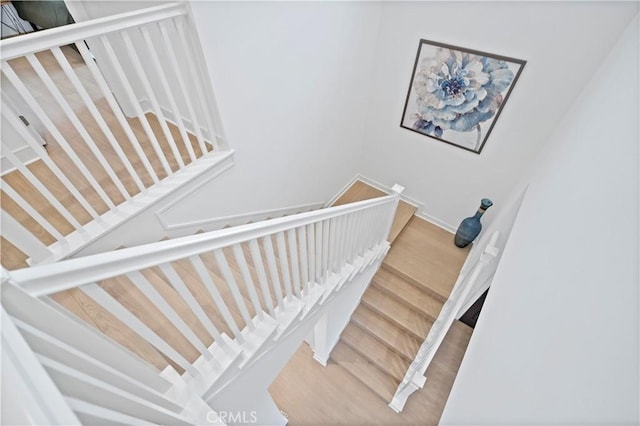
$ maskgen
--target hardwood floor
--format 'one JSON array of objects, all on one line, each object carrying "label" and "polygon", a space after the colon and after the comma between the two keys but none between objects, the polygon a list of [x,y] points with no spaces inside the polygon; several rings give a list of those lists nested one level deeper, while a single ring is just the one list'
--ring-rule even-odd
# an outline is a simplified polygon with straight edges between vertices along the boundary
[{"label": "hardwood floor", "polygon": [[[384,402],[389,403],[409,366],[447,299],[470,249],[458,249],[453,243],[453,235],[442,229],[413,215],[415,208],[401,201],[392,229],[392,247],[375,276],[332,353],[333,360],[346,371],[350,373]],[[358,181],[337,200],[336,204],[377,197],[385,193]]]},{"label": "hardwood floor", "polygon": [[[348,361],[352,354],[347,347],[336,354],[337,347],[332,356],[341,356],[341,364],[332,359],[325,368],[315,361],[311,350],[306,343],[302,344],[295,354],[270,387],[270,393],[281,410],[287,414],[290,426],[303,425],[422,425],[437,425],[471,336],[472,329],[456,320],[427,371],[428,379],[424,387],[410,397],[403,411],[399,414],[395,413],[379,395],[352,374],[352,370],[345,368],[343,363]],[[363,371],[371,382],[376,381],[377,368],[370,368],[356,361],[355,365]]]},{"label": "hardwood floor", "polygon": [[[89,138],[122,184],[128,196],[134,196],[140,192],[134,178],[109,141],[108,132],[112,135],[145,188],[150,187],[154,182],[129,137],[134,135],[155,174],[161,179],[168,177],[158,154],[153,148],[149,134],[144,130],[142,119],[135,117],[125,117],[125,126],[121,125],[116,115],[122,111],[112,109],[79,54],[69,47],[62,47],[64,54],[108,128],[107,133],[102,129],[81,97],[49,51],[38,53],[36,57],[47,71]],[[8,61],[33,97],[45,112],[47,117],[56,127],[62,137],[91,173],[114,206],[125,202],[125,197],[67,115],[63,111],[25,58]],[[102,214],[110,209],[94,187],[83,175],[59,142],[35,119],[31,125],[46,143],[46,153],[97,213]],[[20,195],[62,235],[69,235],[75,228],[27,179],[20,171],[2,171],[2,186],[8,185]],[[85,225],[93,219],[88,211],[67,189],[44,160],[36,160],[28,165],[27,169],[44,185],[81,225]],[[162,123],[153,113],[146,113],[144,117],[167,160],[171,172],[177,171],[180,167],[161,125],[166,124],[185,165],[192,161],[177,126],[170,122]],[[2,208],[36,236],[45,246],[53,243],[57,240],[2,190],[0,197]],[[3,239],[1,248],[2,266],[8,269],[26,267],[27,255]],[[189,132],[189,142],[197,159],[204,155],[195,136]],[[16,98],[17,94],[10,83],[3,78],[3,88],[9,98]],[[207,144],[207,150],[212,151],[211,145]],[[23,104],[24,111],[30,110]]]}]

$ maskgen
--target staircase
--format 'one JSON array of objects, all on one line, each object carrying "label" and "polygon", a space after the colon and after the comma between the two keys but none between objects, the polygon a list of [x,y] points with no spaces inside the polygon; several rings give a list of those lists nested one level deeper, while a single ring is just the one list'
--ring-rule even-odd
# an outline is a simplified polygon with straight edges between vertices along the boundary
[{"label": "staircase", "polygon": [[[258,410],[260,423],[281,424],[287,422],[269,396],[267,388],[302,341],[313,333],[314,358],[325,364],[330,356],[388,403],[394,398],[450,293],[467,251],[455,248],[448,233],[413,215],[417,208],[400,200],[401,187],[394,187],[391,196],[358,180],[329,208],[234,227],[204,232],[113,250],[115,243],[98,255],[71,257],[120,226],[154,215],[151,206],[180,201],[181,191],[202,190],[207,179],[226,168],[233,153],[227,146],[206,75],[185,4],[176,3],[73,25],[1,44],[3,84],[2,125],[14,133],[2,141],[17,140],[32,157],[23,159],[12,148],[3,153],[2,188],[2,259],[3,337],[23,393],[37,401],[40,423],[198,424],[213,423],[207,415],[217,409]],[[153,232],[153,239],[176,234]],[[181,67],[176,57],[190,66]]]},{"label": "staircase", "polygon": [[[446,231],[413,215],[416,208],[401,200],[389,238],[391,248],[353,315],[330,357],[387,402],[391,402],[410,365],[448,298],[469,250],[457,248],[453,243],[453,235]],[[378,196],[383,192],[358,180],[336,201],[335,205]]]}]

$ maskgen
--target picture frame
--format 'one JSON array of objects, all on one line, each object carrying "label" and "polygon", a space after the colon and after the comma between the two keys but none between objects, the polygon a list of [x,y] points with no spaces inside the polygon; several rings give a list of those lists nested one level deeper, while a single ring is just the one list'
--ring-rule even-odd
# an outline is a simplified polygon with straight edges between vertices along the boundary
[{"label": "picture frame", "polygon": [[419,44],[401,121],[400,127],[475,153],[480,154],[512,91],[527,61],[437,42],[421,39]]}]

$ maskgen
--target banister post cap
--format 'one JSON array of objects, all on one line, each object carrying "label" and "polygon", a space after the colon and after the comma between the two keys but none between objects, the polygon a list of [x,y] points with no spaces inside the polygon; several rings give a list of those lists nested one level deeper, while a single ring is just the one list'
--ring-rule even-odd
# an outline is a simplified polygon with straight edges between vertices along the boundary
[{"label": "banister post cap", "polygon": [[405,187],[401,185],[395,183],[391,189],[392,192],[396,194],[400,194],[404,191]]}]

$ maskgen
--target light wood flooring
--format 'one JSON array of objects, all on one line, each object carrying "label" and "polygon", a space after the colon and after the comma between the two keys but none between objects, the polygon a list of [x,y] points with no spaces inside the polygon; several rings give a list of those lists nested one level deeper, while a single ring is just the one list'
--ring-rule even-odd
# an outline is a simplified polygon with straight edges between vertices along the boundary
[{"label": "light wood flooring", "polygon": [[328,426],[333,425],[355,426],[360,425],[415,425],[425,426],[438,424],[440,418],[473,330],[457,320],[450,330],[427,371],[428,380],[423,388],[411,396],[400,414],[395,413],[379,395],[366,386],[348,370],[331,359],[325,368],[313,359],[313,353],[306,343],[301,346],[270,387],[270,392],[279,408],[288,416],[289,426],[308,425]]},{"label": "light wood flooring", "polygon": [[[457,248],[454,244],[452,234],[413,215],[416,208],[401,201],[391,232],[391,249],[384,260],[381,268],[375,276],[331,355],[333,361],[360,382],[362,386],[375,394],[385,403],[390,402],[399,384],[450,293],[469,250]],[[358,180],[335,203],[340,204],[380,196],[384,193]],[[441,395],[446,401],[446,394]]]},{"label": "light wood flooring", "polygon": [[[79,53],[69,47],[62,47],[63,52],[107,126],[141,181],[144,188],[151,187],[153,181],[127,134],[128,128],[134,134],[158,179],[167,177],[159,156],[153,148],[149,136],[144,130],[142,120],[135,117],[126,117],[126,127],[121,126],[116,116],[122,111],[114,111],[109,105]],[[114,205],[122,204],[125,199],[96,157],[90,150],[78,131],[24,57],[8,61],[30,92],[96,180]],[[47,51],[36,54],[37,58],[47,71],[89,136],[123,185],[130,197],[140,193],[138,186],[86,105],[51,53]],[[53,136],[32,119],[34,127],[46,143],[47,154],[78,190],[99,215],[105,213],[109,208]],[[75,229],[39,192],[19,171],[2,172],[3,185],[9,185],[56,228],[64,236]],[[52,170],[40,159],[28,165],[29,169],[38,179],[69,211],[80,224],[84,225],[93,220],[88,212],[55,176]],[[17,220],[43,243],[50,246],[56,239],[2,191],[0,201],[4,210]],[[178,160],[171,150],[160,121],[153,113],[146,113],[145,117],[166,158],[172,173],[179,169]],[[1,238],[1,265],[8,269],[26,267],[27,256],[7,240]],[[191,160],[179,130],[173,123],[166,122],[171,136],[176,143],[180,156],[185,164],[189,164]],[[203,155],[195,136],[188,133],[189,142],[197,159]],[[9,97],[16,99],[16,94],[10,83],[3,78],[3,89]]]}]

